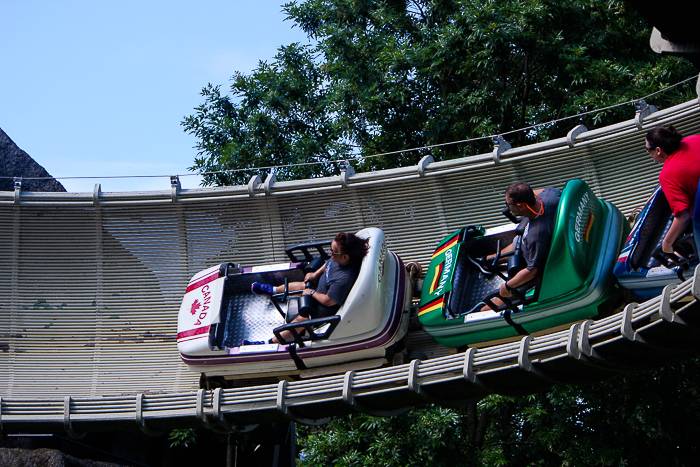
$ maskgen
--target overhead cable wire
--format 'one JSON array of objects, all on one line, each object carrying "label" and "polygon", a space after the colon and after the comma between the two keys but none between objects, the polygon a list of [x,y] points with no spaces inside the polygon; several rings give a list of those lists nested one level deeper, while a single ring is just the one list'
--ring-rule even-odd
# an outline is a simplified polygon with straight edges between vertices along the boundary
[{"label": "overhead cable wire", "polygon": [[[338,163],[352,160],[367,159],[413,152],[454,145],[493,139],[499,136],[504,136],[534,129],[538,127],[545,126],[593,114],[607,111],[630,104],[634,104],[641,100],[645,100],[658,94],[662,93],[686,83],[694,79],[700,79],[699,75],[695,75],[639,98],[577,114],[505,132],[479,137],[400,150],[387,152],[364,156],[358,156],[340,159],[332,159],[324,161],[286,164],[270,166],[262,166],[249,168],[227,169],[215,171],[200,172],[172,175],[135,175],[113,176],[77,176],[55,177],[20,177],[24,180],[45,180],[108,179],[137,178],[158,178],[214,175],[252,171],[263,171],[267,170],[274,171],[280,169]],[[19,177],[0,176],[0,179],[13,179]]]}]

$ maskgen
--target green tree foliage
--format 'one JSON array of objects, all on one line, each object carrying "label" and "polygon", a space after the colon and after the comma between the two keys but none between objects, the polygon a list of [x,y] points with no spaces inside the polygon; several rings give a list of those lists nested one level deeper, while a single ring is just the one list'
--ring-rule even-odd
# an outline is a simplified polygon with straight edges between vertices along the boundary
[{"label": "green tree foliage", "polygon": [[170,446],[171,448],[179,446],[189,447],[190,445],[195,443],[197,435],[196,430],[192,428],[186,429],[175,429],[170,432],[168,438],[171,442]]},{"label": "green tree foliage", "polygon": [[399,467],[415,465],[428,466],[453,465],[460,460],[463,453],[451,440],[458,437],[462,426],[459,422],[460,415],[454,411],[435,407],[431,407],[390,418],[377,418],[363,415],[351,416],[335,420],[325,429],[312,435],[307,435],[310,430],[297,426],[297,434],[302,433],[302,438],[298,439],[299,449],[303,449],[303,460],[297,465],[306,466],[332,465],[345,466],[395,466]]},{"label": "green tree foliage", "polygon": [[[311,0],[290,2],[283,6],[290,20],[307,33],[313,44],[281,47],[272,64],[261,62],[252,75],[234,74],[230,94],[222,96],[220,87],[209,85],[201,92],[206,101],[182,122],[186,130],[197,136],[199,154],[192,169],[210,171],[358,158],[353,164],[358,171],[415,164],[428,150],[366,158],[371,155],[477,138],[485,138],[468,144],[445,145],[429,152],[437,159],[463,156],[490,149],[489,137],[638,98],[695,74],[687,60],[655,55],[648,46],[649,28],[638,14],[621,0],[465,0],[461,1],[393,0]],[[634,110],[629,106],[518,132],[506,138],[514,145],[521,145],[564,135],[580,122],[591,128],[631,118]],[[337,164],[282,169],[277,174],[280,179],[338,174]],[[688,87],[654,96],[649,102],[662,108],[690,98]],[[248,183],[251,172],[205,176],[206,184]]]},{"label": "green tree foliage", "polygon": [[695,430],[700,420],[700,363],[694,359],[657,370],[619,376],[595,384],[571,386],[559,385],[544,393],[522,397],[491,396],[464,409],[420,408],[399,417],[379,419],[360,414],[338,419],[320,430],[299,430],[298,448],[304,452],[298,466],[325,465],[351,466],[387,465],[416,466],[571,466],[696,465],[700,451]]},{"label": "green tree foliage", "polygon": [[[259,167],[318,162],[337,159],[348,151],[341,126],[337,124],[337,117],[331,110],[333,103],[324,82],[326,77],[314,60],[314,52],[311,46],[292,45],[280,48],[273,65],[262,62],[250,77],[237,72],[232,79],[231,89],[235,100],[221,93],[219,86],[209,85],[201,90],[206,102],[196,108],[196,113],[182,121],[185,128],[197,136],[199,155],[195,160],[194,169],[214,172],[230,169],[247,169]],[[314,165],[284,169],[277,174],[279,178],[300,178],[333,173],[335,166]],[[209,185],[246,184],[251,176],[250,172],[229,174],[221,173],[205,176],[205,183]]]}]

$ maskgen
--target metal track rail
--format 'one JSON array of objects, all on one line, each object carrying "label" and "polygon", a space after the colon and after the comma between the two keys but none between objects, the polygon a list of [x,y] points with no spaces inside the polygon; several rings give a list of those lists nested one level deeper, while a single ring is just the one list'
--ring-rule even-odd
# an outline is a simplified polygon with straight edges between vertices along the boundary
[{"label": "metal track rail", "polygon": [[560,186],[570,178],[584,178],[599,196],[626,211],[641,205],[656,183],[659,168],[643,150],[644,133],[651,127],[671,122],[685,134],[700,133],[700,109],[694,101],[591,132],[572,131],[569,137],[520,148],[495,147],[493,153],[437,163],[426,159],[414,167],[360,174],[344,171],[341,176],[288,182],[254,178],[247,186],[182,190],[175,178],[168,192],[102,193],[97,185],[94,193],[44,193],[0,192],[0,416],[0,430],[17,432],[64,430],[76,436],[81,432],[140,428],[152,434],[173,427],[201,424],[221,431],[286,416],[308,422],[356,410],[388,416],[427,401],[454,404],[492,392],[508,394],[537,391],[557,381],[588,381],[694,354],[698,341],[694,325],[696,287],[689,281],[654,300],[599,321],[573,324],[570,330],[396,367],[303,381],[230,390],[198,391],[198,375],[186,369],[176,350],[176,315],[189,276],[211,265],[227,261],[255,264],[284,260],[284,246],[328,237],[340,230],[355,231],[370,225],[384,229],[391,249],[407,260],[427,261],[439,239],[467,224],[499,225],[503,188],[517,178],[538,186]]}]

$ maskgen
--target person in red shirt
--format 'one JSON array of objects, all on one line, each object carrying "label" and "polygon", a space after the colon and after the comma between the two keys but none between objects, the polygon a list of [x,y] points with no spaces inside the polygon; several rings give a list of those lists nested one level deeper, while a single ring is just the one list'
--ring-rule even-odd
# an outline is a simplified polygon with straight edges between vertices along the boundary
[{"label": "person in red shirt", "polygon": [[662,190],[670,205],[674,218],[670,227],[662,242],[662,248],[665,253],[674,253],[673,243],[685,230],[692,217],[694,202],[700,179],[700,135],[693,135],[685,138],[671,125],[651,129],[646,136],[646,150],[655,162],[664,164],[659,176],[659,180]]}]

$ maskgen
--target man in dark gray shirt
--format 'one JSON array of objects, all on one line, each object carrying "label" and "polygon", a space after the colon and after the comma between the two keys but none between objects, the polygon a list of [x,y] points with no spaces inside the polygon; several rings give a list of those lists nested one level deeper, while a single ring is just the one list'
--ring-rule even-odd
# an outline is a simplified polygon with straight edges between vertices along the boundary
[{"label": "man in dark gray shirt", "polygon": [[[549,252],[555,225],[557,210],[561,195],[560,190],[549,187],[539,191],[536,200],[536,210],[531,210],[528,205],[527,212],[523,214],[527,219],[527,224],[523,236],[523,246],[522,251],[527,263],[527,269],[543,272]],[[537,214],[537,206],[541,206],[542,214]]]},{"label": "man in dark gray shirt", "polygon": [[[561,191],[551,187],[534,191],[526,182],[515,182],[506,189],[506,203],[514,215],[524,217],[523,222],[527,223],[523,236],[522,252],[528,266],[521,270],[511,278],[500,286],[499,293],[502,297],[510,297],[513,289],[523,286],[534,280],[543,273],[551,245]],[[501,255],[514,250],[513,244],[502,250]],[[500,306],[501,301],[496,298],[495,303]],[[482,310],[491,309],[486,306]],[[496,255],[490,255],[490,259]]]}]

